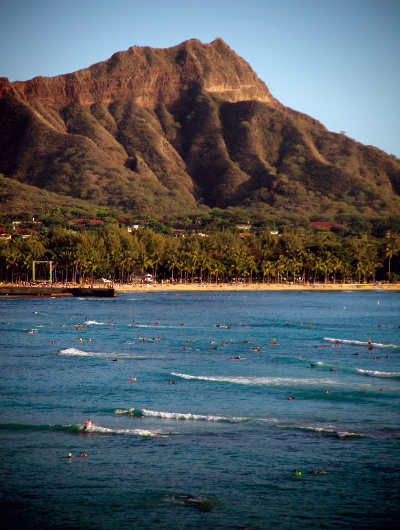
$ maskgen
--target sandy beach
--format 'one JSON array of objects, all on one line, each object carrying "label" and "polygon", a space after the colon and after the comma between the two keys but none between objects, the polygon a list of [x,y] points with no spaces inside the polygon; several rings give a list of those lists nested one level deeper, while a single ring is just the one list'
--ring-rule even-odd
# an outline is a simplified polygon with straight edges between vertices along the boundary
[{"label": "sandy beach", "polygon": [[246,283],[235,284],[193,283],[163,283],[135,284],[114,284],[114,288],[118,291],[122,292],[159,291],[172,291],[176,292],[185,291],[255,291],[310,290],[336,291],[343,290],[357,290],[361,291],[368,290],[386,290],[395,291],[400,290],[400,284],[368,283],[370,284],[344,284],[340,283],[332,284],[327,284],[319,283],[313,284],[259,283]]}]

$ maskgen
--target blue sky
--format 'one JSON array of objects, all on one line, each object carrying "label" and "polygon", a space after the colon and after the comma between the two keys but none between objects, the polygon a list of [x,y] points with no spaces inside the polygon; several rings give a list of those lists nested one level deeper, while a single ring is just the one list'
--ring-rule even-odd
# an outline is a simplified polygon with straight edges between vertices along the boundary
[{"label": "blue sky", "polygon": [[8,77],[12,81],[30,79],[38,75],[51,76],[72,72],[108,58],[117,51],[123,51],[134,45],[163,48],[173,46],[187,39],[196,38],[207,44],[219,36],[248,62],[278,100],[292,108],[310,115],[320,121],[331,131],[344,131],[350,137],[365,144],[377,146],[390,154],[400,155],[400,0],[63,0],[13,0],[2,5],[0,20],[0,76]]}]

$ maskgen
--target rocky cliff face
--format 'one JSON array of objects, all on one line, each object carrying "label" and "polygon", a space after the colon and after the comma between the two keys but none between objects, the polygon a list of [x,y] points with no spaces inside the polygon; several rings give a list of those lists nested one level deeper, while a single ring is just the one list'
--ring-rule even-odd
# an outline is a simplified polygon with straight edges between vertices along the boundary
[{"label": "rocky cliff face", "polygon": [[247,63],[228,47],[220,38],[208,45],[192,39],[169,49],[133,47],[89,68],[53,78],[38,77],[28,81],[11,83],[5,78],[0,78],[0,172],[7,178],[60,194],[111,206],[118,206],[130,212],[172,213],[195,208],[200,204],[223,207],[238,205],[267,210],[286,207],[306,215],[308,207],[322,211],[320,195],[331,196],[331,209],[335,214],[349,206],[374,210],[395,211],[399,208],[400,176],[399,161],[374,148],[365,147],[341,135],[331,133],[315,120],[285,107],[277,101]]},{"label": "rocky cliff face", "polygon": [[278,101],[273,98],[265,84],[258,78],[249,65],[227,46],[223,39],[218,39],[209,44],[203,44],[197,40],[190,40],[169,49],[155,49],[148,47],[132,47],[124,52],[117,52],[108,60],[76,72],[51,78],[39,77],[23,82],[8,83],[5,77],[0,79],[0,94],[5,90],[13,92],[30,103],[39,103],[45,106],[55,106],[65,107],[77,102],[83,105],[92,105],[100,102],[110,104],[120,100],[133,99],[140,105],[149,109],[155,109],[160,103],[170,106],[180,99],[181,93],[191,87],[201,88],[204,92],[219,94],[225,101],[234,102],[248,100],[256,100],[279,105]]}]

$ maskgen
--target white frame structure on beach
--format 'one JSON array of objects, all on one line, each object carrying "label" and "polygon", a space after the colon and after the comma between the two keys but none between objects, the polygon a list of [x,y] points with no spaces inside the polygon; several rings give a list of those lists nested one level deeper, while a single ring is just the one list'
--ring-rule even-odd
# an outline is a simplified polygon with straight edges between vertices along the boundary
[{"label": "white frame structure on beach", "polygon": [[[35,282],[40,281],[38,282],[43,282],[52,283],[52,261],[33,261],[32,264],[32,281]],[[44,278],[42,279],[36,278],[36,264],[42,264],[44,263],[49,265],[49,274],[48,278]]]}]

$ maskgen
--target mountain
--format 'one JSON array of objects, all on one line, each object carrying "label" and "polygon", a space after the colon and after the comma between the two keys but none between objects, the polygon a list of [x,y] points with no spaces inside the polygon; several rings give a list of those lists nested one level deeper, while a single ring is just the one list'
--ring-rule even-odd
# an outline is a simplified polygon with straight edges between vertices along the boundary
[{"label": "mountain", "polygon": [[170,215],[217,208],[238,207],[269,214],[283,215],[287,212],[307,217],[318,215],[339,216],[354,212],[379,216],[394,214],[400,212],[400,160],[374,147],[363,145],[343,135],[330,132],[315,119],[286,107],[275,99],[247,62],[240,57],[220,38],[207,45],[193,39],[167,49],[134,46],[86,69],[52,78],[38,77],[28,81],[9,82],[7,78],[0,78],[0,173],[5,186],[0,196],[4,207],[34,208],[39,189],[50,205],[76,200],[86,204],[113,207],[136,215],[143,213]]}]

